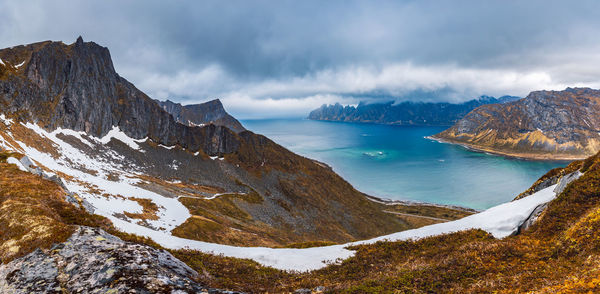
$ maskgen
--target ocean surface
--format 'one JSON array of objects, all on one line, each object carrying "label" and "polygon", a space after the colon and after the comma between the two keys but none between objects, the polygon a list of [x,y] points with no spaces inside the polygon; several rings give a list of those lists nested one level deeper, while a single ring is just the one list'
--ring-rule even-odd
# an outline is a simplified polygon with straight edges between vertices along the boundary
[{"label": "ocean surface", "polygon": [[285,147],[301,155],[327,163],[339,174],[357,189],[370,195],[397,200],[410,200],[463,206],[481,210],[509,201],[532,185],[536,180],[550,169],[568,164],[568,162],[557,162],[520,160],[470,151],[460,146],[441,143],[423,138],[443,131],[444,127],[395,126],[353,123],[315,121],[304,119],[269,119],[267,120],[243,120],[243,125],[253,132],[265,135]]}]

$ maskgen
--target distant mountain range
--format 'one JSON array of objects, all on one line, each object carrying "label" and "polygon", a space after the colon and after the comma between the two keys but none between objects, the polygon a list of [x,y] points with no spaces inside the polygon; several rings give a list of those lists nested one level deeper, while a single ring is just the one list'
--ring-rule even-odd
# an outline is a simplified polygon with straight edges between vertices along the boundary
[{"label": "distant mountain range", "polygon": [[533,91],[526,98],[508,103],[486,105],[479,107],[471,112],[449,129],[432,137],[440,140],[463,145],[473,149],[500,154],[527,158],[544,159],[582,159],[594,154],[600,150],[600,90],[585,88],[568,88],[562,91]]},{"label": "distant mountain range", "polygon": [[354,122],[400,125],[425,125],[450,126],[463,117],[472,110],[482,105],[500,103],[505,103],[519,99],[519,97],[509,96],[503,96],[499,98],[488,96],[482,96],[480,97],[460,104],[442,103],[406,102],[395,104],[394,102],[382,103],[374,103],[370,104],[362,102],[357,106],[343,106],[337,102],[335,105],[323,105],[309,114],[308,118],[314,120]]}]

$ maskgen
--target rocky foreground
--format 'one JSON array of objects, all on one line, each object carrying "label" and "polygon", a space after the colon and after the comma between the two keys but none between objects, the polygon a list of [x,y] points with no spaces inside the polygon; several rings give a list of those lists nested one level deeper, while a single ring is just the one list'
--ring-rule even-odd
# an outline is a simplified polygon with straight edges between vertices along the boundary
[{"label": "rocky foreground", "polygon": [[126,242],[100,229],[81,226],[66,242],[55,244],[49,249],[37,249],[33,252],[0,267],[0,293],[146,293],[232,293],[204,287],[193,280],[199,274],[166,251],[155,249],[150,246]]}]

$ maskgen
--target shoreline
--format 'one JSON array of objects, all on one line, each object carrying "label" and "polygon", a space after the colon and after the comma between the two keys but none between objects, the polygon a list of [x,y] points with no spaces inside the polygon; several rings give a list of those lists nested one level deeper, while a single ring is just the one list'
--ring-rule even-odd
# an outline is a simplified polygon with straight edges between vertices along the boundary
[{"label": "shoreline", "polygon": [[501,156],[509,158],[524,160],[549,161],[568,161],[581,160],[585,159],[590,156],[568,156],[546,155],[539,154],[533,153],[518,153],[487,148],[467,143],[449,139],[435,137],[433,136],[425,136],[424,138],[440,143],[457,145],[462,147],[472,152],[485,153],[487,154]]},{"label": "shoreline", "polygon": [[440,204],[411,200],[395,200],[368,195],[363,193],[367,199],[373,202],[381,204],[390,206],[394,205],[417,206],[429,206],[456,210],[474,213],[482,212],[479,210],[467,207],[455,205]]}]

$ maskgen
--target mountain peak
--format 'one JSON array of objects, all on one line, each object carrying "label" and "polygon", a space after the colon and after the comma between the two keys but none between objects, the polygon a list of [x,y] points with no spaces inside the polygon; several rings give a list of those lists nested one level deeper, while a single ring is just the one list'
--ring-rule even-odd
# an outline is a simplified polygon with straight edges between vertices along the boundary
[{"label": "mountain peak", "polygon": [[75,43],[76,45],[80,45],[84,43],[82,36],[79,36],[76,41]]},{"label": "mountain peak", "polygon": [[184,105],[168,100],[164,101],[164,102],[156,100],[157,103],[166,111],[172,115],[177,122],[191,126],[202,126],[208,124],[212,124],[220,126],[224,126],[238,133],[244,131],[245,129],[240,122],[226,112],[222,103],[219,99],[215,99],[203,103],[197,104]]}]

